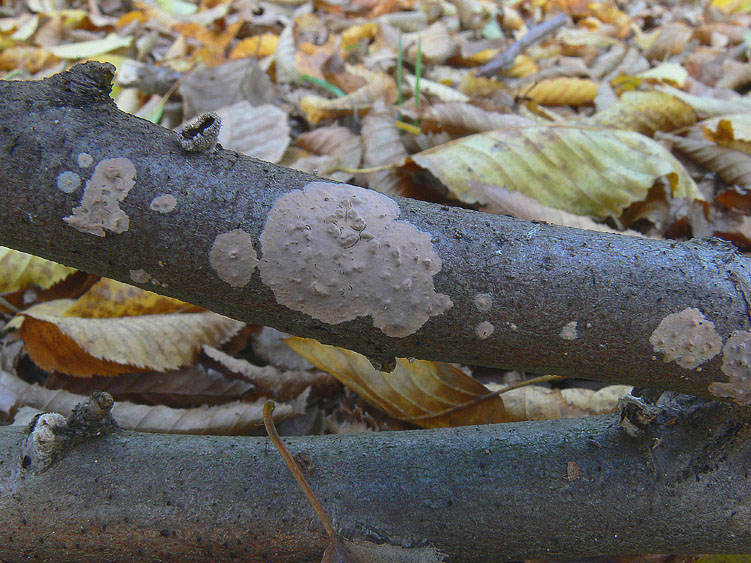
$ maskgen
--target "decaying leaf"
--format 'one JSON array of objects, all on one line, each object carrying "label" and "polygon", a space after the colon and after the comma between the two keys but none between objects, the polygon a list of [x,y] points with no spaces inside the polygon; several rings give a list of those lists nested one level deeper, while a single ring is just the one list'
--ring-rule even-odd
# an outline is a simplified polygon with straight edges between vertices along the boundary
[{"label": "decaying leaf", "polygon": [[263,160],[276,163],[282,158],[290,142],[290,130],[285,112],[275,106],[267,104],[256,107],[244,100],[214,111],[221,119],[222,124],[219,134],[218,140],[224,148],[242,153]]},{"label": "decaying leaf", "polygon": [[540,80],[524,88],[519,92],[519,96],[529,99],[542,105],[561,105],[566,104],[575,106],[592,103],[597,93],[599,83],[587,79],[563,77]]},{"label": "decaying leaf", "polygon": [[479,132],[524,126],[537,125],[534,121],[515,114],[488,111],[472,104],[463,102],[449,102],[447,103],[434,103],[422,110],[420,116],[423,121],[446,129],[452,132]]},{"label": "decaying leaf", "polygon": [[705,121],[700,124],[706,138],[714,142],[723,147],[734,149],[745,153],[751,156],[751,114],[746,113],[726,115]]},{"label": "decaying leaf", "polygon": [[107,278],[102,278],[94,284],[74,302],[66,308],[65,301],[59,300],[46,305],[55,309],[33,309],[39,313],[60,314],[61,316],[91,318],[108,318],[147,315],[159,315],[169,313],[203,312],[204,309],[182,301],[141,289],[137,287]]},{"label": "decaying leaf", "polygon": [[358,168],[361,162],[363,149],[360,137],[353,134],[348,127],[330,126],[317,128],[309,132],[299,135],[296,140],[297,145],[316,155],[302,158],[292,163],[292,167],[343,182],[349,181],[353,177],[353,173],[337,170],[337,168]]},{"label": "decaying leaf", "polygon": [[4,247],[0,247],[0,293],[12,292],[33,287],[37,287],[41,289],[48,289],[66,278],[76,270],[48,260]]},{"label": "decaying leaf", "polygon": [[[391,109],[381,104],[377,104],[372,113],[363,118],[362,136],[364,148],[364,167],[376,167],[384,165],[399,164],[405,160],[408,155],[401,141],[395,122],[395,117]],[[399,170],[381,170],[364,175],[368,186],[372,189],[391,195],[407,195],[411,184],[410,180],[404,172]]]},{"label": "decaying leaf", "polygon": [[663,133],[660,138],[670,141],[674,149],[680,152],[709,169],[715,172],[724,180],[730,184],[746,187],[751,187],[751,156],[740,151],[720,146],[714,142],[702,138],[690,137],[682,137]]},{"label": "decaying leaf", "polygon": [[396,102],[397,94],[395,82],[391,77],[385,74],[378,74],[374,79],[359,89],[343,97],[332,99],[328,99],[317,96],[307,96],[302,99],[300,106],[310,123],[316,124],[324,119],[369,110],[376,100],[382,99],[390,104]]},{"label": "decaying leaf", "polygon": [[[211,407],[202,407],[190,409],[176,409],[160,405],[156,406],[140,405],[128,402],[116,402],[112,410],[112,415],[120,427],[133,431],[187,434],[246,434],[263,425],[262,411],[265,398],[255,403],[233,402]],[[66,416],[70,414],[76,405],[86,400],[86,396],[59,390],[46,389],[35,384],[29,384],[14,375],[0,370],[0,408],[5,412],[25,405],[47,412],[57,412]],[[278,404],[274,414],[275,419],[280,420],[303,413],[307,402],[308,390],[290,402]]]},{"label": "decaying leaf", "polygon": [[474,204],[480,199],[472,190],[472,181],[497,185],[524,193],[545,205],[577,214],[603,218],[610,215],[618,215],[633,202],[643,200],[654,183],[663,176],[668,178],[674,197],[703,200],[695,184],[683,167],[663,146],[649,138],[634,132],[561,125],[535,126],[504,129],[469,136],[411,156],[413,161],[439,178],[451,193],[461,201]]},{"label": "decaying leaf", "polygon": [[502,400],[497,397],[479,400],[489,392],[487,388],[454,366],[445,363],[416,360],[410,363],[407,359],[397,359],[394,371],[389,373],[376,370],[364,355],[332,346],[324,345],[312,339],[292,337],[286,340],[287,344],[320,369],[328,372],[371,404],[397,419],[406,420],[423,427],[441,427],[502,422],[507,419]]}]

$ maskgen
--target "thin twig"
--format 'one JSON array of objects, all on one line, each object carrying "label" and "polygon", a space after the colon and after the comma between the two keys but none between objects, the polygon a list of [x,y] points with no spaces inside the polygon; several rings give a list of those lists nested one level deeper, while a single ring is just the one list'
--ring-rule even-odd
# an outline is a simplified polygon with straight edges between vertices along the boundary
[{"label": "thin twig", "polygon": [[465,409],[498,396],[509,391],[527,386],[545,382],[550,382],[564,380],[566,376],[548,375],[544,375],[521,382],[513,384],[497,391],[482,395],[466,403],[461,404],[436,413],[400,419],[408,422],[435,418],[441,416],[457,411]]},{"label": "thin twig", "polygon": [[505,51],[501,53],[484,65],[478,68],[475,72],[475,76],[491,76],[512,66],[517,56],[522,53],[533,44],[539,40],[550,34],[566,23],[567,17],[565,13],[560,13],[554,17],[533,27],[523,36],[514,43]]},{"label": "thin twig", "polygon": [[268,434],[272,442],[278,450],[290,470],[318,515],[327,533],[331,539],[337,538],[337,534],[332,522],[324,510],[305,478],[301,469],[281,439],[275,427],[272,414],[276,404],[272,401],[267,401],[264,406],[263,411],[263,420]]}]

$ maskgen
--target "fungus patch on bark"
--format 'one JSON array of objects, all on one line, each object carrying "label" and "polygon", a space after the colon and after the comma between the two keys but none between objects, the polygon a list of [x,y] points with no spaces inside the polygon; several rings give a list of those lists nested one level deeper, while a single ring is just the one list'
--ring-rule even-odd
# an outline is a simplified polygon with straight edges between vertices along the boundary
[{"label": "fungus patch on bark", "polygon": [[570,341],[578,338],[578,334],[577,330],[578,322],[576,321],[572,321],[563,326],[559,334],[560,338]]},{"label": "fungus patch on bark", "polygon": [[475,307],[480,311],[485,312],[490,310],[492,306],[492,295],[485,293],[479,293],[475,295],[474,300]]},{"label": "fungus patch on bark", "polygon": [[440,271],[442,262],[432,246],[431,235],[404,221],[396,221],[401,211],[395,201],[380,193],[353,186],[322,182],[312,182],[277,199],[269,214],[261,239],[262,259],[259,266],[263,282],[272,289],[278,303],[327,323],[336,324],[370,314],[374,326],[388,336],[404,337],[415,332],[432,316],[441,314],[453,305],[449,296],[435,292],[433,276]]},{"label": "fungus patch on bark", "polygon": [[709,387],[710,392],[717,396],[729,398],[742,405],[751,405],[751,331],[735,331],[726,343],[723,349],[723,363],[721,369],[729,378],[729,382],[714,382]]},{"label": "fungus patch on bark", "polygon": [[664,362],[674,361],[683,368],[693,369],[716,356],[722,349],[722,339],[715,329],[715,324],[707,320],[698,308],[688,308],[678,313],[674,313],[666,316],[650,336],[650,342],[655,352],[660,352],[664,354]]},{"label": "fungus patch on bark", "polygon": [[118,234],[129,230],[129,218],[119,207],[119,203],[123,201],[135,184],[136,169],[128,158],[104,159],[98,163],[90,180],[88,180],[79,206],[74,208],[71,215],[64,218],[67,223],[81,232],[105,237],[105,229]]},{"label": "fungus patch on bark", "polygon": [[221,279],[233,287],[242,287],[249,283],[253,273],[259,262],[256,252],[253,247],[251,236],[240,228],[217,236],[209,252],[209,260],[212,267]]},{"label": "fungus patch on bark", "polygon": [[138,283],[147,283],[152,280],[152,276],[147,272],[143,269],[134,270],[130,269],[129,273],[132,281]]},{"label": "fungus patch on bark", "polygon": [[156,211],[160,213],[167,214],[174,210],[177,203],[176,199],[173,195],[169,194],[163,194],[156,197],[151,201],[150,206],[150,210]]},{"label": "fungus patch on bark", "polygon": [[94,160],[92,156],[85,152],[83,152],[78,155],[77,160],[78,164],[80,168],[89,168],[93,164]]},{"label": "fungus patch on bark", "polygon": [[79,188],[81,184],[81,179],[79,175],[71,171],[67,171],[59,174],[57,178],[57,186],[59,190],[65,193],[71,193]]},{"label": "fungus patch on bark", "polygon": [[484,340],[491,336],[494,331],[494,326],[490,322],[484,321],[477,325],[476,329],[476,333],[477,337]]}]

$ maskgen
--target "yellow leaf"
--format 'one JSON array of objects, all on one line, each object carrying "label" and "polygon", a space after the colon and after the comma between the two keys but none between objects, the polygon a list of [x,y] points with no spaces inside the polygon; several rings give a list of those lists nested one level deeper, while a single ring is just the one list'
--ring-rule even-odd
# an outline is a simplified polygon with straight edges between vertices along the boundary
[{"label": "yellow leaf", "polygon": [[522,78],[540,71],[539,67],[534,59],[527,55],[522,54],[516,57],[513,64],[510,68],[503,71],[503,75],[515,78]]},{"label": "yellow leaf", "polygon": [[348,28],[341,33],[341,46],[345,49],[360,42],[365,39],[373,39],[376,35],[378,31],[378,24],[374,22],[368,22],[366,23],[352,26]]},{"label": "yellow leaf", "polygon": [[713,97],[703,97],[690,94],[668,85],[657,85],[656,90],[669,94],[679,99],[692,107],[700,119],[721,116],[728,114],[751,112],[751,99],[744,97],[740,97],[725,99],[721,99]]},{"label": "yellow leaf", "polygon": [[712,0],[711,5],[712,6],[721,10],[726,13],[744,13],[751,12],[751,0]]},{"label": "yellow leaf", "polygon": [[751,155],[751,115],[747,114],[733,114],[711,119],[701,124],[705,138],[711,140],[724,147],[735,149]]},{"label": "yellow leaf", "polygon": [[396,102],[397,92],[394,80],[386,74],[378,73],[367,84],[355,91],[343,97],[332,99],[328,99],[317,96],[305,96],[300,103],[301,109],[310,123],[316,124],[325,119],[350,114],[356,111],[361,112],[370,109],[374,102],[379,99],[383,99],[389,104]]},{"label": "yellow leaf", "polygon": [[518,94],[542,105],[580,105],[592,103],[596,96],[599,84],[594,81],[586,79],[565,77],[544,79],[521,90]]},{"label": "yellow leaf", "polygon": [[110,52],[122,48],[130,46],[133,40],[133,36],[123,37],[111,32],[106,38],[54,46],[49,48],[50,52],[57,57],[67,59],[83,59]]},{"label": "yellow leaf", "polygon": [[397,359],[395,371],[388,373],[376,370],[366,357],[354,352],[331,346],[324,345],[312,339],[292,337],[284,340],[288,345],[320,369],[326,371],[360,395],[363,399],[395,418],[412,422],[423,427],[442,427],[503,422],[507,420],[502,400],[498,397],[477,401],[489,392],[486,387],[451,364],[416,360],[411,363],[405,359]]},{"label": "yellow leaf", "polygon": [[229,58],[234,59],[249,57],[256,57],[261,58],[273,55],[278,45],[279,37],[272,33],[268,32],[260,35],[257,35],[243,39],[233,48]]},{"label": "yellow leaf", "polygon": [[688,78],[688,72],[683,66],[676,63],[671,63],[667,62],[639,73],[637,77],[641,79],[650,79],[656,81],[669,83],[680,87],[684,85]]},{"label": "yellow leaf", "polygon": [[440,179],[456,198],[467,203],[476,203],[483,197],[472,189],[472,182],[493,184],[524,193],[545,205],[577,214],[602,218],[612,215],[617,216],[630,204],[644,199],[656,180],[664,175],[669,179],[674,197],[704,200],[695,184],[683,167],[663,146],[649,138],[635,132],[557,125],[533,126],[504,129],[468,136],[413,155],[412,160]]},{"label": "yellow leaf", "polygon": [[582,119],[579,123],[598,127],[632,130],[651,137],[655,131],[671,131],[696,124],[697,117],[691,106],[670,95],[660,92],[647,92],[633,91],[624,93],[617,102],[606,109],[588,118]]},{"label": "yellow leaf", "polygon": [[48,260],[4,247],[0,247],[0,293],[12,292],[33,287],[37,287],[41,289],[47,289],[63,280],[76,270]]}]

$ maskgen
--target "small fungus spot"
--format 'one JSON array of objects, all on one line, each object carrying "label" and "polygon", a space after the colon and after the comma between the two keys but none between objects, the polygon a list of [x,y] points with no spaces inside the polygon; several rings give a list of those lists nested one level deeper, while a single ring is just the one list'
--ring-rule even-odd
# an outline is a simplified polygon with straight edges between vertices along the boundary
[{"label": "small fungus spot", "polygon": [[715,324],[707,320],[698,308],[688,308],[678,313],[674,313],[666,316],[650,336],[650,342],[655,352],[660,352],[664,354],[664,362],[674,361],[679,365],[687,369],[694,369],[715,356],[722,350],[722,339],[715,329]]},{"label": "small fungus spot", "polygon": [[492,295],[485,293],[479,293],[475,295],[474,300],[475,307],[481,312],[485,312],[490,310],[492,305]]},{"label": "small fungus spot", "polygon": [[81,179],[79,175],[73,172],[67,171],[59,174],[57,178],[57,186],[59,190],[65,193],[71,193],[79,188],[81,184]]},{"label": "small fungus spot", "polygon": [[89,168],[93,164],[94,160],[92,156],[85,152],[83,152],[78,155],[77,161],[80,168]]},{"label": "small fungus spot", "polygon": [[578,322],[576,321],[572,321],[563,326],[559,334],[560,338],[570,341],[578,338],[578,334],[577,330]]},{"label": "small fungus spot", "polygon": [[433,248],[430,234],[419,230],[406,221],[396,221],[401,210],[394,200],[378,192],[343,184],[312,182],[300,190],[295,190],[276,200],[261,236],[262,258],[259,268],[263,282],[272,289],[278,303],[327,323],[336,324],[367,315],[373,317],[373,325],[391,337],[404,337],[415,332],[432,316],[441,314],[453,305],[449,296],[435,292],[433,276],[441,270],[442,261]]},{"label": "small fungus spot", "polygon": [[148,283],[153,278],[150,274],[143,269],[139,269],[137,270],[130,270],[129,272],[131,280],[137,283]]},{"label": "small fungus spot", "polygon": [[581,479],[582,475],[582,471],[579,465],[574,461],[568,461],[566,470],[567,476],[567,480],[571,482]]},{"label": "small fungus spot", "polygon": [[221,234],[216,237],[209,254],[209,259],[212,267],[217,273],[221,279],[233,287],[242,287],[249,283],[253,273],[259,262],[253,246],[251,236],[240,228],[232,231]]},{"label": "small fungus spot", "polygon": [[104,159],[99,162],[87,183],[79,206],[74,208],[71,215],[63,219],[71,226],[82,232],[102,237],[106,235],[105,230],[120,234],[129,229],[129,217],[119,208],[119,203],[123,201],[135,184],[136,169],[128,158]]},{"label": "small fungus spot", "polygon": [[714,382],[709,387],[710,392],[717,396],[729,398],[742,405],[751,405],[751,331],[735,331],[726,343],[723,349],[723,358],[722,371],[729,377],[729,381],[724,383]]},{"label": "small fungus spot", "polygon": [[165,214],[169,213],[174,210],[177,203],[176,199],[173,195],[169,194],[164,194],[156,197],[151,201],[150,205],[150,209],[157,212]]},{"label": "small fungus spot", "polygon": [[484,321],[477,325],[476,329],[476,333],[477,337],[484,340],[491,336],[494,331],[494,326],[490,322]]}]

